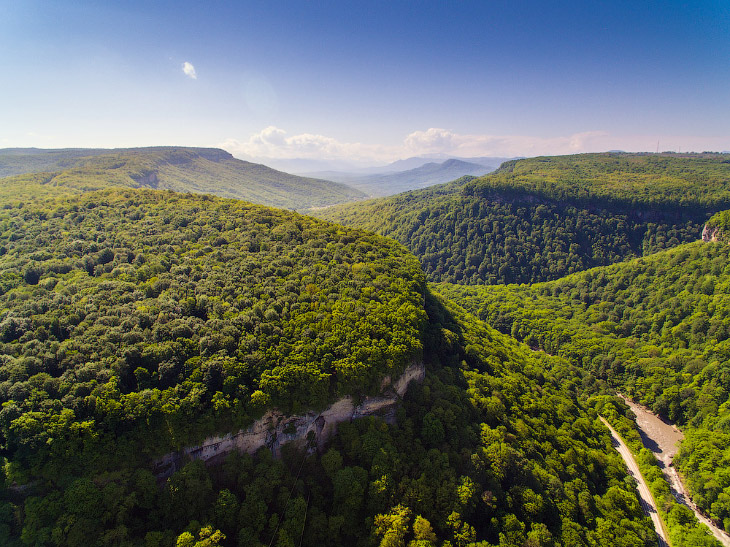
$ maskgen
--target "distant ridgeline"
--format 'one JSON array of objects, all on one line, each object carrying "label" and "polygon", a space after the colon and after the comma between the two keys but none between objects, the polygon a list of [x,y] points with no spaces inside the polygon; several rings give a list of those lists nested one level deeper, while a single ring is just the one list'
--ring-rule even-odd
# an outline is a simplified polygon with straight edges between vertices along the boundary
[{"label": "distant ridgeline", "polygon": [[472,180],[464,179],[442,186],[381,199],[334,207],[318,213],[322,218],[372,230],[399,240],[418,256],[430,280],[465,284],[527,283],[549,280],[597,266],[606,265],[699,239],[705,222],[712,213],[730,208],[730,155],[710,154],[638,154],[609,153],[524,159],[506,162],[495,173]]},{"label": "distant ridgeline", "polygon": [[0,149],[0,177],[14,177],[3,181],[0,185],[17,187],[32,183],[65,188],[73,192],[94,190],[114,186],[138,188],[168,189],[181,192],[208,193],[224,197],[241,199],[269,206],[296,209],[326,206],[364,198],[364,194],[343,184],[317,179],[301,177],[278,171],[265,166],[236,159],[227,152],[219,149],[174,147],[153,147],[109,150],[88,149],[48,150],[26,149]]},{"label": "distant ridgeline", "polygon": [[[481,540],[483,545],[654,545],[654,535],[604,427],[578,397],[585,378],[565,361],[532,351],[428,291],[418,262],[393,240],[290,213],[218,198],[148,190],[108,189],[72,197],[54,197],[49,188],[42,201],[5,203],[0,214],[0,443],[9,464],[0,468],[0,540],[3,545],[194,545],[196,537],[205,545],[354,545],[387,541],[417,545],[464,545]],[[282,447],[282,461],[263,451],[256,458],[233,451],[221,465],[209,468],[195,460],[158,485],[149,467],[157,456],[201,443],[206,436],[239,431],[272,408],[289,415],[323,407],[343,395],[361,396],[379,392],[384,375],[395,377],[416,359],[427,365],[424,383],[409,390],[391,425],[368,417],[341,425],[326,452],[308,456]]]}]

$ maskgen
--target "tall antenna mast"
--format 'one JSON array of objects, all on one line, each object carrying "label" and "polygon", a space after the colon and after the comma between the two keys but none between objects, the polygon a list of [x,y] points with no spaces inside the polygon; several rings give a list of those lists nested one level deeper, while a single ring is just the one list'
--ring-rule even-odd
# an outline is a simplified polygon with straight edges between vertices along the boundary
[{"label": "tall antenna mast", "polygon": [[656,153],[658,154],[659,150],[659,138],[657,141]]}]

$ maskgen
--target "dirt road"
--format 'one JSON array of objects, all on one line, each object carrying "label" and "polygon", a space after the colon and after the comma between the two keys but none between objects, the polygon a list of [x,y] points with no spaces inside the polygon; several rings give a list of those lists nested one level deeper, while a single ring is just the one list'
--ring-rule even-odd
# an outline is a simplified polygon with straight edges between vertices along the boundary
[{"label": "dirt road", "polygon": [[668,539],[661,520],[658,514],[654,500],[634,458],[629,449],[618,434],[604,418],[600,417],[601,421],[604,423],[611,433],[613,445],[625,461],[630,474],[636,479],[640,502],[645,513],[651,518],[659,540],[659,547],[669,547]]}]

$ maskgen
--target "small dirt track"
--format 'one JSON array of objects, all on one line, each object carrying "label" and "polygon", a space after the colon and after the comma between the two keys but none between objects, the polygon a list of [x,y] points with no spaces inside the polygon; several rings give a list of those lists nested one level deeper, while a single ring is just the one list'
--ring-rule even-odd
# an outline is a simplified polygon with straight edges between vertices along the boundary
[{"label": "small dirt track", "polygon": [[659,542],[659,547],[669,547],[668,539],[653,499],[647,484],[643,477],[633,456],[629,449],[618,434],[604,418],[600,417],[601,421],[604,423],[611,433],[613,445],[625,461],[630,474],[634,477],[637,482],[637,489],[642,507],[644,511],[652,520]]}]

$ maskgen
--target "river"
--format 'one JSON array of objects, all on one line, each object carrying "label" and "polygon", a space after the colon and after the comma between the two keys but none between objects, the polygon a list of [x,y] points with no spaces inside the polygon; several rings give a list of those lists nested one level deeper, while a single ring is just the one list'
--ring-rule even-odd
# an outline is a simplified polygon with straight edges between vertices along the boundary
[{"label": "river", "polygon": [[671,463],[678,450],[678,446],[683,437],[682,432],[674,425],[664,421],[646,408],[622,396],[621,397],[636,415],[636,423],[644,445],[655,454],[669,483],[672,493],[679,503],[683,504],[693,510],[698,519],[710,529],[715,537],[726,547],[730,547],[730,536],[718,527],[700,512],[692,501],[679,475]]}]

